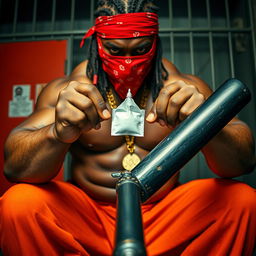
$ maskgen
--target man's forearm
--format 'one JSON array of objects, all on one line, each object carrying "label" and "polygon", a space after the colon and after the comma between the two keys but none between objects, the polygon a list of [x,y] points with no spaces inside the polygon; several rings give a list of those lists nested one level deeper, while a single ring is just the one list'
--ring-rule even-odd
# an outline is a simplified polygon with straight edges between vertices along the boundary
[{"label": "man's forearm", "polygon": [[202,151],[206,159],[209,166],[213,172],[222,177],[236,177],[252,171],[255,166],[256,161],[255,157],[253,136],[247,126],[241,121],[237,121],[229,124],[213,139],[204,147]]},{"label": "man's forearm", "polygon": [[53,131],[53,125],[48,125],[48,126],[35,130],[15,129],[10,135],[5,144],[5,166],[4,171],[7,178],[12,181],[19,182],[43,183],[48,181],[55,177],[62,165],[65,155],[69,148],[69,144],[58,141],[55,137]]}]

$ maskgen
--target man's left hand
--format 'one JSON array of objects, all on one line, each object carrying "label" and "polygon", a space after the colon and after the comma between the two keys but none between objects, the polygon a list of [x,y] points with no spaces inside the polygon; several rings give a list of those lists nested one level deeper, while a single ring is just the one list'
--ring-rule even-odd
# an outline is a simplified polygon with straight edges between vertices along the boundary
[{"label": "man's left hand", "polygon": [[188,117],[193,111],[205,101],[205,96],[198,91],[197,87],[182,80],[178,80],[173,82],[167,81],[165,83],[151,109],[146,119],[149,123],[158,122],[162,126],[168,126],[173,128]]}]

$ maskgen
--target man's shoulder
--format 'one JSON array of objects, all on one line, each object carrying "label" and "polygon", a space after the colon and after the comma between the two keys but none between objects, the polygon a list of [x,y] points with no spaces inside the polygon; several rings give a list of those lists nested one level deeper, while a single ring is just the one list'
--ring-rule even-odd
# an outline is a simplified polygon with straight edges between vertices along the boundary
[{"label": "man's shoulder", "polygon": [[185,80],[190,80],[197,79],[197,77],[193,75],[189,74],[182,73],[172,62],[165,58],[163,58],[162,61],[163,64],[168,73],[168,79],[175,80],[180,80],[178,79]]},{"label": "man's shoulder", "polygon": [[76,66],[73,70],[71,74],[72,75],[74,75],[81,74],[79,75],[86,74],[86,70],[88,62],[88,60],[85,60],[83,61]]},{"label": "man's shoulder", "polygon": [[70,80],[74,80],[82,83],[91,83],[91,81],[87,76],[86,72],[88,61],[89,60],[86,60],[82,62],[77,65],[72,72],[69,77]]}]

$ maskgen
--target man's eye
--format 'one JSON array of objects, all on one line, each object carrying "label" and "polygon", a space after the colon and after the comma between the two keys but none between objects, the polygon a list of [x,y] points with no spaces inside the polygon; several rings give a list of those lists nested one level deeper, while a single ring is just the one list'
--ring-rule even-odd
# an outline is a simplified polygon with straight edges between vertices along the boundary
[{"label": "man's eye", "polygon": [[145,54],[150,51],[151,47],[151,45],[146,45],[148,46],[139,47],[135,49],[134,54],[135,55],[141,55]]},{"label": "man's eye", "polygon": [[144,47],[142,48],[137,48],[136,50],[138,54],[144,54],[146,52],[146,48]]},{"label": "man's eye", "polygon": [[110,53],[115,55],[119,53],[120,51],[120,49],[118,48],[109,48],[109,51]]}]

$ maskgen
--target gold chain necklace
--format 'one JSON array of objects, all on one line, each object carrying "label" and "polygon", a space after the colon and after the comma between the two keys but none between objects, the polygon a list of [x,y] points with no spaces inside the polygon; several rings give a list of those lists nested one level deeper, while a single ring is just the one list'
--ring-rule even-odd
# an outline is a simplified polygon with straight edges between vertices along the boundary
[{"label": "gold chain necklace", "polygon": [[[122,161],[122,165],[124,169],[130,171],[140,162],[140,158],[135,152],[135,137],[133,136],[125,135],[126,146],[129,153],[124,156]],[[108,89],[106,93],[109,104],[111,108],[112,109],[113,109],[117,108],[117,104],[113,93],[111,89]],[[144,89],[142,95],[140,104],[140,108],[141,108],[145,109],[148,96],[148,92],[144,86]]]}]

